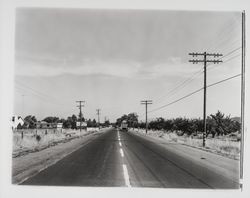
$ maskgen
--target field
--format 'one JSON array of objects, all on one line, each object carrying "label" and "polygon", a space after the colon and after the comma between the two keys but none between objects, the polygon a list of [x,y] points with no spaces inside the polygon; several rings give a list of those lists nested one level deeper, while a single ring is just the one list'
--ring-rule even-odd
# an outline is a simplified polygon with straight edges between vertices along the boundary
[{"label": "field", "polygon": [[[166,140],[166,142],[174,142],[178,143],[183,144],[197,148],[222,155],[234,159],[239,159],[240,155],[240,141],[237,141],[233,138],[229,136],[219,136],[214,138],[208,137],[206,140],[206,145],[204,149],[202,146],[202,135],[196,136],[188,136],[182,135],[184,136],[179,136],[174,132],[167,132],[155,130],[148,130],[148,135],[156,138],[160,138],[164,140]],[[134,131],[143,134],[145,134],[145,130],[141,129],[137,130],[137,129]]]},{"label": "field", "polygon": [[36,130],[36,129],[15,130],[13,134],[13,157],[17,157],[31,152],[35,152],[55,145],[61,143],[69,141],[72,139],[87,135],[96,131],[98,131],[98,128],[86,128],[88,129],[80,131],[81,130],[63,129],[40,129]]}]

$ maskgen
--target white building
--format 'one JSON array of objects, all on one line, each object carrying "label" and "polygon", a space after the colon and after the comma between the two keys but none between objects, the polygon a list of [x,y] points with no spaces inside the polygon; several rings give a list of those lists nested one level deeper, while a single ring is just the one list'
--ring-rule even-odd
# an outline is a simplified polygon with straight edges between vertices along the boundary
[{"label": "white building", "polygon": [[13,129],[17,129],[17,126],[20,125],[22,126],[24,124],[24,120],[20,117],[22,116],[12,116],[11,123],[12,130]]}]

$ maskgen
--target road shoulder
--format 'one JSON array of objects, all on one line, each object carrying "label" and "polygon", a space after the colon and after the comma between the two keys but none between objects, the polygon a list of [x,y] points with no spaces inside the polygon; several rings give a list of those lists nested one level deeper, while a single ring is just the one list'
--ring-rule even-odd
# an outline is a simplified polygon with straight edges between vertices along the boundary
[{"label": "road shoulder", "polygon": [[63,158],[89,143],[96,138],[103,134],[104,134],[104,130],[99,132],[93,133],[86,136],[83,136],[79,138],[73,139],[71,141],[53,146],[35,153],[30,153],[26,155],[15,158],[12,159],[12,184],[18,184],[33,176],[52,165],[56,163]]},{"label": "road shoulder", "polygon": [[236,160],[228,158],[224,156],[218,155],[219,154],[209,152],[199,149],[178,143],[168,142],[159,138],[148,136],[146,134],[142,134],[134,132],[128,132],[131,134],[141,138],[152,143],[152,144],[156,144],[161,147],[168,150],[168,152],[170,152],[174,153],[183,159],[186,159],[186,161],[190,161],[201,165],[209,170],[214,171],[218,174],[222,176],[226,177],[231,180],[238,183],[239,181],[239,160]]}]

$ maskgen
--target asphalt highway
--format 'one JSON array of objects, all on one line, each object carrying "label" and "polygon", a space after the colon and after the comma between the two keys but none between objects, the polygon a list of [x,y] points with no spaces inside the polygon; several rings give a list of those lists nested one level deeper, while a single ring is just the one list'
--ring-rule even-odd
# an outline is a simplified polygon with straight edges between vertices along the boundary
[{"label": "asphalt highway", "polygon": [[21,185],[37,185],[74,186],[113,187],[117,186],[132,187],[148,187],[171,188],[193,188],[216,189],[234,189],[239,188],[238,177],[239,173],[238,169],[237,162],[212,154],[205,154],[196,149],[180,146],[176,144],[171,144],[156,142],[130,132],[124,132],[113,128],[108,130],[86,145],[62,159],[55,164],[40,172],[36,175],[24,181]]}]

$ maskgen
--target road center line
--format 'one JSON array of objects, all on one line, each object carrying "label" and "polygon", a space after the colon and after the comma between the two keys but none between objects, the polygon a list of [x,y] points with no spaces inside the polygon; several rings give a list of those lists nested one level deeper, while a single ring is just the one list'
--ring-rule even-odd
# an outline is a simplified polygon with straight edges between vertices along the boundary
[{"label": "road center line", "polygon": [[122,149],[120,147],[120,152],[122,157],[124,157],[124,153]]},{"label": "road center line", "polygon": [[127,187],[131,187],[130,180],[129,182],[129,177],[127,167],[124,163],[123,166],[123,171],[124,175],[125,183]]},{"label": "road center line", "polygon": [[120,141],[119,142],[120,147],[122,147],[122,145]]}]

